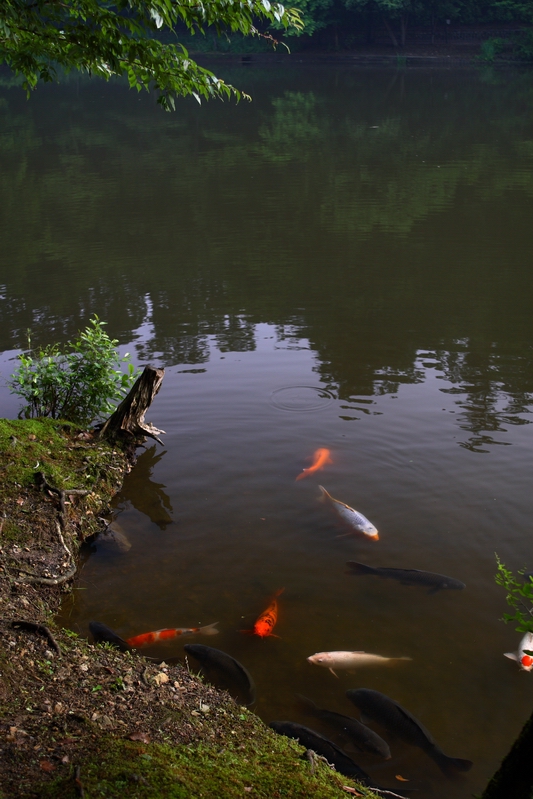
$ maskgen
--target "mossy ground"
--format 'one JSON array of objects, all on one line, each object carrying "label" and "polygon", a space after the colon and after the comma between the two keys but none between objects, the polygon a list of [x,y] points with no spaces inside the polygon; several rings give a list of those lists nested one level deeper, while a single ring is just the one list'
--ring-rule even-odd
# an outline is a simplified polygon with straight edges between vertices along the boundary
[{"label": "mossy ground", "polygon": [[[239,707],[228,695],[205,684],[182,665],[153,664],[141,656],[90,643],[57,625],[54,620],[70,581],[51,586],[50,581],[69,574],[81,543],[104,527],[101,519],[132,463],[131,453],[97,440],[91,433],[52,420],[0,421],[0,642],[0,797],[86,797],[232,797],[254,796],[266,799],[317,797],[324,799],[349,795],[376,796],[318,761],[311,765],[301,746],[272,732],[249,710]],[[12,627],[19,620],[47,626],[52,638],[35,631]],[[35,478],[40,471],[49,485],[63,493],[65,508],[61,509],[59,493],[41,489]]]}]

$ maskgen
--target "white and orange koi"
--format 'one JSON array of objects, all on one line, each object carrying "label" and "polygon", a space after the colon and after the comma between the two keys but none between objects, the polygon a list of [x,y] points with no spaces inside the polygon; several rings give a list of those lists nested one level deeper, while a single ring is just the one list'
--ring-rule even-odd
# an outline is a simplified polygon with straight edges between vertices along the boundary
[{"label": "white and orange koi", "polygon": [[201,627],[185,628],[167,628],[151,632],[145,633],[126,639],[126,643],[131,647],[136,648],[162,641],[170,640],[179,636],[196,634],[207,635],[214,635],[220,633],[216,626],[218,621],[209,625]]},{"label": "white and orange koi", "polygon": [[517,662],[521,669],[528,672],[533,669],[533,656],[528,652],[533,652],[533,633],[527,631],[520,643],[517,653],[504,653],[504,656]]}]

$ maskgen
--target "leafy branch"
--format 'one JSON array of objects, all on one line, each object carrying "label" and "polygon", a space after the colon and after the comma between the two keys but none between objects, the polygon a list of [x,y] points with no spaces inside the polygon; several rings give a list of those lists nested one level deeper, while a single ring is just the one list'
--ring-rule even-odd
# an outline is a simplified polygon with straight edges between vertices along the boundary
[{"label": "leafy branch", "polygon": [[242,97],[239,91],[194,62],[181,44],[162,42],[160,34],[166,31],[175,36],[176,24],[184,25],[191,34],[203,33],[212,25],[217,32],[229,30],[247,35],[269,36],[258,31],[256,21],[261,20],[286,28],[301,30],[303,26],[300,12],[269,0],[130,0],[37,0],[29,4],[24,0],[3,0],[0,4],[0,60],[25,79],[23,85],[28,94],[40,81],[47,82],[57,80],[57,65],[65,70],[79,70],[108,79],[114,76],[127,76],[130,86],[138,90],[154,88],[158,94],[158,102],[167,110],[174,109],[177,96],[193,95],[200,102],[201,98]]},{"label": "leafy branch", "polygon": [[497,571],[495,578],[496,583],[504,588],[507,592],[506,600],[508,604],[515,612],[511,614],[503,614],[503,620],[507,623],[512,622],[518,625],[514,628],[520,632],[533,632],[533,577],[529,573],[517,572],[523,579],[519,580],[501,561],[496,553]]}]

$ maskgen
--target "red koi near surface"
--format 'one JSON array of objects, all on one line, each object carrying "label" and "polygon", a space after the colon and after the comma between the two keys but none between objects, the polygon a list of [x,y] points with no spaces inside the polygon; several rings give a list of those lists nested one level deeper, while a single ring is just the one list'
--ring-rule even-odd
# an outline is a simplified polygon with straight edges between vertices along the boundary
[{"label": "red koi near surface", "polygon": [[296,482],[312,474],[325,466],[325,465],[334,463],[333,462],[330,457],[330,450],[326,448],[318,448],[314,454],[314,460],[311,466],[304,469],[296,478]]},{"label": "red koi near surface", "polygon": [[144,646],[161,641],[169,640],[182,635],[196,634],[211,635],[218,634],[219,630],[215,628],[218,622],[203,627],[185,628],[167,628],[142,634],[126,639],[126,643],[130,646],[135,648]]},{"label": "red koi near surface", "polygon": [[278,613],[278,604],[276,598],[278,596],[284,591],[284,587],[275,593],[272,602],[266,609],[257,619],[252,630],[247,631],[243,631],[263,637],[273,635],[274,626],[276,625]]}]

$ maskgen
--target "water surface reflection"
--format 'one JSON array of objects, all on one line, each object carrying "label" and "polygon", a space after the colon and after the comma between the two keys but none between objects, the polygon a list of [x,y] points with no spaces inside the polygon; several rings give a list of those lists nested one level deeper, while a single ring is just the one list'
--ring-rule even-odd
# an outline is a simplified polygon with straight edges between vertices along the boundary
[{"label": "water surface reflection", "polygon": [[[85,634],[89,619],[103,621],[124,637],[169,626],[221,625],[216,644],[243,662],[257,682],[257,711],[264,719],[285,718],[310,723],[298,693],[341,713],[352,713],[344,690],[363,686],[387,693],[409,708],[434,734],[447,753],[475,761],[473,772],[450,783],[420,751],[392,739],[393,761],[382,763],[369,754],[357,758],[379,781],[394,787],[399,772],[424,796],[465,798],[480,790],[531,710],[529,679],[501,655],[516,648],[517,634],[500,623],[504,597],[493,583],[495,550],[511,568],[532,567],[531,518],[532,299],[533,107],[530,73],[505,73],[495,86],[474,71],[371,70],[335,67],[240,71],[227,77],[255,95],[252,105],[197,107],[186,102],[171,116],[117,87],[91,83],[44,90],[28,105],[14,90],[1,92],[0,109],[3,119],[0,155],[0,336],[3,376],[30,326],[37,342],[69,338],[96,312],[140,363],[151,361],[168,369],[151,415],[166,432],[164,449],[149,443],[114,503],[117,520],[132,546],[121,554],[97,545],[89,552],[76,590],[64,609],[64,620]],[[467,584],[465,591],[432,594],[391,581],[355,579],[344,566],[349,559],[384,567],[417,568],[451,575]],[[411,662],[332,675],[305,660],[316,651],[346,649],[412,657]],[[340,532],[318,501],[318,483],[372,520],[381,533],[379,542],[337,537]],[[283,587],[276,639],[244,636],[275,590]],[[329,448],[333,463],[309,478],[294,482],[316,449]],[[182,643],[168,642],[146,651],[167,658],[183,655]]]}]

